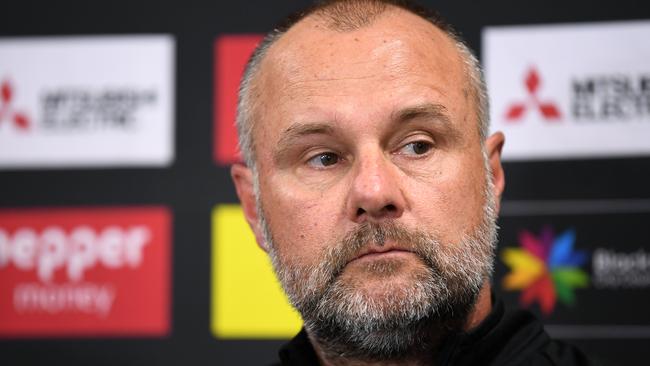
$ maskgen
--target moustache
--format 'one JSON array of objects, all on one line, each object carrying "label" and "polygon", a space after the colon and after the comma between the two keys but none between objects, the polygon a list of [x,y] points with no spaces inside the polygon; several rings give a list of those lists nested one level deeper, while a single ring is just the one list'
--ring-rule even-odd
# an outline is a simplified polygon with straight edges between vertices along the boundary
[{"label": "moustache", "polygon": [[438,269],[436,253],[439,247],[439,242],[433,235],[410,229],[396,222],[387,221],[380,223],[364,222],[343,237],[336,246],[330,247],[325,257],[325,262],[330,271],[330,280],[334,281],[342,272],[347,264],[364,253],[368,252],[372,246],[383,247],[389,240],[396,249],[412,252],[417,256],[431,269]]}]

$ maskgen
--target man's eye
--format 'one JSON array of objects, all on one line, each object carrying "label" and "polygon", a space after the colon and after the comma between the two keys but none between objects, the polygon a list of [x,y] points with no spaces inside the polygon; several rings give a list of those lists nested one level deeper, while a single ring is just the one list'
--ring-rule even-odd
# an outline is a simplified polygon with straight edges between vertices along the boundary
[{"label": "man's eye", "polygon": [[327,167],[336,164],[339,160],[339,156],[334,153],[321,153],[311,158],[308,162],[311,165],[318,168]]},{"label": "man's eye", "polygon": [[433,144],[429,142],[425,141],[415,141],[405,145],[400,152],[404,154],[410,154],[421,155],[426,153],[433,148]]}]

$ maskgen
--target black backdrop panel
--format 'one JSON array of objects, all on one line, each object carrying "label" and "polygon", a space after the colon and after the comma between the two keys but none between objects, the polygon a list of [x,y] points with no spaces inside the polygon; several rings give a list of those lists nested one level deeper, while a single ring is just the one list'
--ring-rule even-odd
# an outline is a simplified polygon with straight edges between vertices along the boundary
[{"label": "black backdrop panel", "polygon": [[[538,238],[545,229],[556,239],[567,233],[574,235],[572,252],[584,255],[584,263],[574,266],[586,274],[588,285],[574,289],[575,298],[573,303],[564,304],[560,300],[555,304],[555,308],[549,315],[541,312],[538,304],[530,308],[550,326],[551,331],[561,326],[562,335],[574,338],[593,337],[589,329],[604,327],[614,333],[620,332],[621,328],[631,332],[626,336],[634,338],[641,328],[650,336],[650,315],[644,310],[649,302],[650,268],[646,253],[649,246],[647,235],[647,223],[650,218],[650,207],[633,207],[638,201],[589,201],[574,202],[556,201],[546,206],[555,210],[555,214],[525,215],[511,215],[506,208],[500,220],[500,258],[507,248],[520,248],[522,230]],[[520,296],[519,292],[506,291],[498,282],[495,287],[501,290],[502,298],[509,304],[516,306]],[[498,260],[494,278],[501,279],[508,271],[502,260]],[[603,208],[610,207],[610,212],[599,212],[595,208],[599,206]],[[582,213],[565,213],[566,208]],[[616,205],[622,212],[611,210]],[[534,202],[528,205],[538,206]]]}]

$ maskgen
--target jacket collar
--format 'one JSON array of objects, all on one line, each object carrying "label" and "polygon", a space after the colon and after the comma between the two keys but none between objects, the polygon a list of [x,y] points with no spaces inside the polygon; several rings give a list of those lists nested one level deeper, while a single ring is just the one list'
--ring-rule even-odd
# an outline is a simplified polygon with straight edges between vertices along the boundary
[{"label": "jacket collar", "polygon": [[[445,365],[450,363],[459,364],[487,364],[491,361],[500,360],[522,352],[526,345],[533,343],[547,342],[548,338],[544,332],[540,323],[530,314],[526,312],[518,312],[506,318],[503,302],[496,299],[492,293],[492,309],[486,318],[473,330],[450,335],[443,343],[436,357],[436,365]],[[318,358],[304,328],[291,341],[283,346],[279,352],[279,356],[282,365],[318,365]]]}]

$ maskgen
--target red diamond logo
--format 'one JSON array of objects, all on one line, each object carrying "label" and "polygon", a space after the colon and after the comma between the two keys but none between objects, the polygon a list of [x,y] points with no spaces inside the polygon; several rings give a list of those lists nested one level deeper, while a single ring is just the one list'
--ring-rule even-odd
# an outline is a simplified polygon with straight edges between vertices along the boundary
[{"label": "red diamond logo", "polygon": [[538,96],[542,81],[538,72],[535,67],[531,67],[528,71],[524,79],[525,88],[528,94],[527,100],[514,102],[507,109],[505,115],[506,122],[519,122],[524,116],[529,109],[537,110],[544,119],[551,122],[558,122],[561,118],[561,112],[554,102],[546,101],[541,101]]},{"label": "red diamond logo", "polygon": [[20,111],[14,110],[11,105],[14,95],[14,87],[8,80],[4,80],[0,85],[0,124],[6,119],[7,120],[20,130],[25,130],[29,129],[31,123],[27,115]]}]

